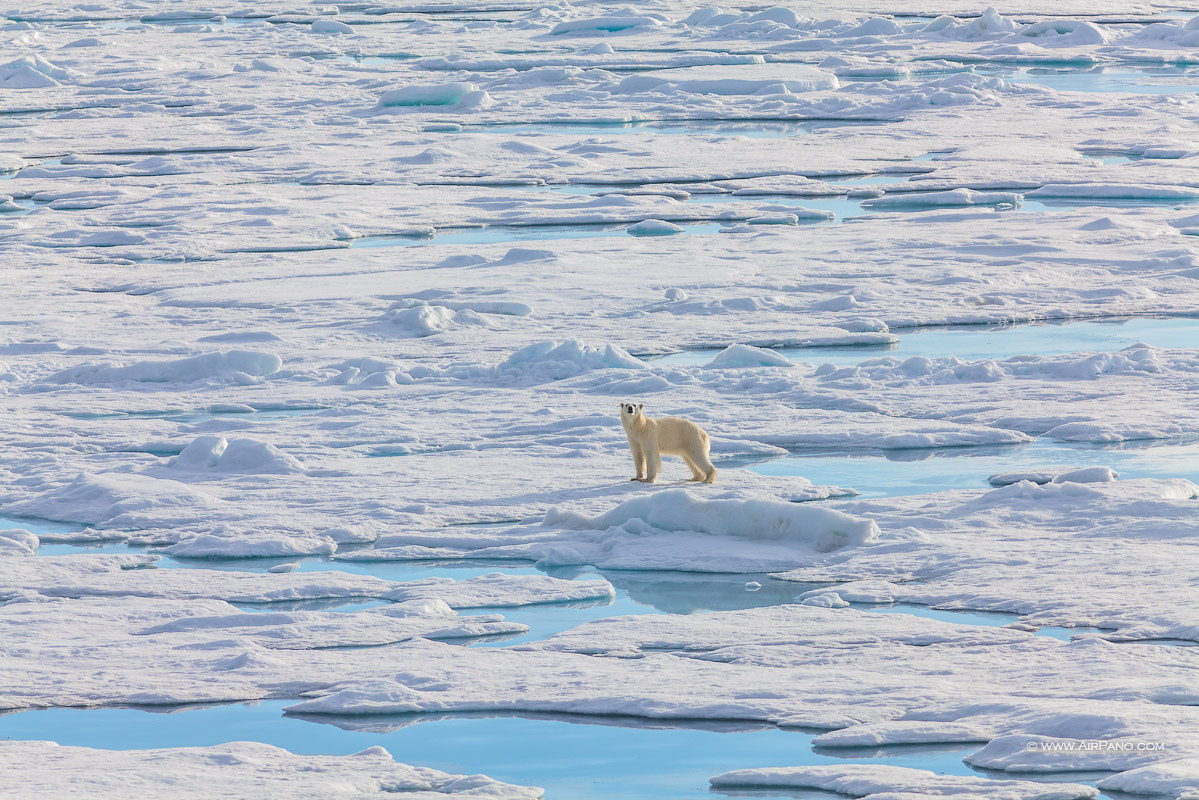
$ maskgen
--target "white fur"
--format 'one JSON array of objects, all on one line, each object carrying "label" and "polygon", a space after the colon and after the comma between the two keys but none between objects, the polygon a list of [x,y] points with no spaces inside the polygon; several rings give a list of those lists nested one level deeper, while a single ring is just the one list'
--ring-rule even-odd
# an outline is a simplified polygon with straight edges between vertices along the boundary
[{"label": "white fur", "polygon": [[659,473],[661,465],[660,455],[680,455],[692,472],[691,481],[714,484],[717,472],[710,460],[710,437],[699,425],[678,417],[648,418],[643,413],[644,404],[621,402],[621,422],[626,433],[634,461],[636,474],[632,480],[654,483]]}]

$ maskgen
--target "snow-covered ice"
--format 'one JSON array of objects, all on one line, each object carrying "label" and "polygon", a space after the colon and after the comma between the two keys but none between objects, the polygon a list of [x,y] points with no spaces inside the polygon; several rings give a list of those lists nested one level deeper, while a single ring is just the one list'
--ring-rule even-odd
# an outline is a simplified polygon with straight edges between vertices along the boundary
[{"label": "snow-covered ice", "polygon": [[949,797],[994,798],[998,800],[1080,800],[1097,796],[1097,791],[1092,787],[1075,784],[1046,785],[1027,781],[1014,781],[939,775],[924,770],[876,765],[871,766],[767,768],[732,771],[715,776],[710,780],[715,789],[766,789],[770,788],[819,789],[859,798],[906,797]]},{"label": "snow-covered ice", "polygon": [[[1099,790],[1180,797],[1196,790],[1194,546],[1199,453],[1195,316],[1199,311],[1199,183],[1193,62],[1199,19],[1181,7],[1117,2],[881,4],[868,0],[787,7],[683,2],[429,5],[176,4],[163,10],[117,0],[69,6],[38,0],[0,12],[0,270],[0,515],[0,702],[6,709],[284,699],[295,715],[497,712],[719,719],[822,728],[819,747],[968,742],[976,775],[942,775],[888,765],[747,764],[713,783],[833,790],[857,796],[1089,797]],[[206,792],[214,782],[239,796],[374,796],[390,791],[533,798],[537,791],[401,766],[382,754],[301,756],[255,744],[122,753],[11,741],[1,747],[0,783],[25,794],[111,793],[127,772],[143,794]],[[635,482],[615,403],[632,398],[705,427],[720,474],[716,486],[694,486],[671,458],[654,487]],[[1075,338],[1069,325],[1030,327],[1001,347],[945,336],[905,350],[931,327],[1027,324],[1172,319],[1147,337]],[[498,648],[463,646],[537,628],[536,613],[590,622]],[[878,608],[1006,613],[1006,627],[954,624]],[[904,465],[932,452],[972,479],[955,483]],[[690,602],[718,579],[762,602]],[[874,466],[824,475],[813,455],[832,454]],[[1165,743],[1164,751],[1085,750],[1094,741]],[[913,474],[901,492],[878,491],[878,468]],[[1104,455],[1138,442],[1155,471]],[[949,454],[1001,451],[1010,456],[987,470]],[[656,616],[636,602],[675,575]],[[1068,771],[1110,773],[1075,784],[1040,779]],[[1036,634],[1044,626],[1079,631],[1072,642]],[[421,565],[417,580],[389,580],[406,565]],[[322,601],[341,611],[297,610]]]},{"label": "snow-covered ice", "polygon": [[489,800],[535,800],[543,795],[539,789],[500,783],[481,776],[452,775],[436,770],[395,763],[387,752],[378,746],[347,757],[296,755],[276,747],[250,742],[237,742],[210,748],[181,748],[124,752],[60,746],[51,742],[6,742],[0,743],[0,752],[7,763],[39,764],[39,769],[12,775],[6,771],[6,790],[15,796],[62,797],[77,795],[108,799],[158,795],[165,791],[178,798],[244,797],[265,796],[289,800],[353,800],[384,797],[401,792],[415,800],[431,800],[456,796]]}]

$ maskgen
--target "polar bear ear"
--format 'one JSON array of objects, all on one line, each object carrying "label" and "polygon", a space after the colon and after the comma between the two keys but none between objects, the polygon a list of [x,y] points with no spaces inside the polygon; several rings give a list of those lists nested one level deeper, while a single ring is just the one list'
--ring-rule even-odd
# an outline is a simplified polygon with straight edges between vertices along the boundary
[{"label": "polar bear ear", "polygon": [[644,403],[639,403],[638,405],[637,403],[637,408],[638,412],[639,412],[643,411],[644,407]]}]

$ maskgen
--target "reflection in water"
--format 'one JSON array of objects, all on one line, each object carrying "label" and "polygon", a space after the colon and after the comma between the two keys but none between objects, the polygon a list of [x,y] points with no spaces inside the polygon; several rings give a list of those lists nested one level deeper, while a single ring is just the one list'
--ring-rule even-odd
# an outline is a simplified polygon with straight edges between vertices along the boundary
[{"label": "reflection in water", "polygon": [[[687,573],[622,570],[596,570],[590,577],[603,577],[613,584],[621,595],[663,613],[684,614],[708,611],[729,611],[772,606],[795,602],[795,598],[803,592],[831,584],[809,584],[779,580],[766,574]],[[568,577],[555,571],[550,571],[555,577]]]}]

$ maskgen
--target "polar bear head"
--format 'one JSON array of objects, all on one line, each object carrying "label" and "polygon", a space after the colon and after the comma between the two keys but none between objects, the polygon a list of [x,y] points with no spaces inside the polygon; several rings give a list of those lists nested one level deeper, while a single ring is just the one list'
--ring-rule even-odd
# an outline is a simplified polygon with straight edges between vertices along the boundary
[{"label": "polar bear head", "polygon": [[622,423],[626,422],[630,422],[641,416],[645,405],[641,403],[634,403],[626,401],[620,403]]}]

